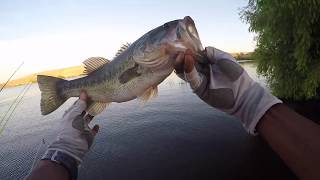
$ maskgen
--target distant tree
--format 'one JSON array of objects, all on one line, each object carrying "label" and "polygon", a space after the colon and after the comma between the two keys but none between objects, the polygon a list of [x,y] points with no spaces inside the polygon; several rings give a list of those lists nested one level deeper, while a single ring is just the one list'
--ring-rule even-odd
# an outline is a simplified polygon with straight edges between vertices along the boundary
[{"label": "distant tree", "polygon": [[301,100],[313,98],[319,98],[320,80],[320,0],[249,0],[248,4],[240,13],[241,17],[246,23],[250,24],[249,30],[256,33],[256,42],[255,57],[258,61],[258,65],[257,70],[259,74],[266,76],[271,89],[277,96],[297,100]]},{"label": "distant tree", "polygon": [[234,53],[233,55],[236,60],[254,60],[253,53],[254,52],[249,52],[245,53],[241,52],[239,53]]}]

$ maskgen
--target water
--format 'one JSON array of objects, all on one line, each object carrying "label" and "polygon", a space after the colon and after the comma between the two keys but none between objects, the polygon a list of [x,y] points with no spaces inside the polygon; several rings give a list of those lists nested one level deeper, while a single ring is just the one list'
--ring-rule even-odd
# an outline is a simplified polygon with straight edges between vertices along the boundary
[{"label": "water", "polygon": [[[257,137],[252,137],[247,134],[242,127],[239,120],[223,113],[207,105],[198,98],[182,80],[172,75],[159,86],[159,96],[144,105],[136,100],[119,104],[113,103],[102,113],[96,117],[93,122],[100,125],[100,130],[92,147],[79,170],[79,179],[190,179],[211,178],[220,179],[269,179],[273,178],[292,179],[293,175],[262,141]],[[21,179],[28,174],[33,163],[39,159],[44,152],[46,147],[57,134],[57,126],[60,122],[60,118],[65,109],[71,105],[75,98],[70,99],[59,109],[47,116],[40,116],[40,91],[35,83],[30,89],[16,110],[0,137],[1,148],[0,153],[0,180]],[[7,88],[0,95],[0,112],[2,116],[9,107],[23,87]],[[264,80],[256,76],[254,64],[246,62],[243,66],[254,79],[258,80],[265,86]],[[264,173],[267,168],[269,173]]]}]

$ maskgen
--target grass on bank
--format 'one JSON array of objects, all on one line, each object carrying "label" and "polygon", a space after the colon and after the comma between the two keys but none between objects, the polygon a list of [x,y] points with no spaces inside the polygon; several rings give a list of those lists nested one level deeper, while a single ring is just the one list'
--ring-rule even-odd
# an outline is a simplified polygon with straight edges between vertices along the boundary
[{"label": "grass on bank", "polygon": [[[29,75],[16,79],[9,81],[7,85],[6,84],[6,88],[9,87],[13,87],[22,85],[30,83],[30,82],[35,83],[37,82],[37,75],[45,75],[57,77],[65,79],[65,78],[69,78],[79,76],[83,73],[84,69],[84,67],[82,66],[74,66],[72,67],[71,67],[59,69],[47,71],[45,71]],[[0,87],[1,87],[5,84],[1,82]]]}]

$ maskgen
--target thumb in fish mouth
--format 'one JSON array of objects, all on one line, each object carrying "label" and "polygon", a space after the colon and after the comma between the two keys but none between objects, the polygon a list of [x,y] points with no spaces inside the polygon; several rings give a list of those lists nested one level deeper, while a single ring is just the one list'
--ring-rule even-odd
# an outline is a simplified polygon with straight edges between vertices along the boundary
[{"label": "thumb in fish mouth", "polygon": [[174,62],[174,67],[177,74],[182,73],[184,72],[189,73],[193,70],[194,66],[194,60],[192,51],[189,49],[188,49],[184,52],[179,52],[176,57],[175,64]]},{"label": "thumb in fish mouth", "polygon": [[187,49],[185,53],[184,67],[184,71],[187,73],[189,73],[193,70],[194,66],[194,60],[192,51],[189,49]]}]

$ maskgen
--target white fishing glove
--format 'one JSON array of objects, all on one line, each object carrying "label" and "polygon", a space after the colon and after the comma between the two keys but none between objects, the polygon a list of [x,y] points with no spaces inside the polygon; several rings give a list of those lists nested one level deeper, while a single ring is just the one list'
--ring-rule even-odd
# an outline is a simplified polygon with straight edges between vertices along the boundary
[{"label": "white fishing glove", "polygon": [[62,121],[60,127],[60,132],[58,135],[56,140],[48,147],[47,152],[51,150],[55,150],[67,154],[76,159],[78,165],[81,163],[84,156],[89,150],[90,146],[91,146],[95,136],[99,129],[99,125],[96,125],[91,129],[88,125],[92,118],[92,117],[88,116],[84,116],[85,114],[85,110],[87,106],[86,101],[87,97],[86,93],[82,92],[79,99],[66,111],[62,118]]},{"label": "white fishing glove", "polygon": [[[254,81],[240,65],[236,61],[231,55],[218,49],[211,47],[207,47],[205,53],[207,56],[208,60],[207,64],[197,67],[193,66],[192,70],[186,71],[186,67],[185,69],[184,78],[181,74],[181,71],[176,73],[189,83],[194,92],[204,101],[208,104],[240,119],[245,129],[251,134],[256,134],[255,128],[259,121],[268,109],[272,106],[278,103],[282,103],[279,99],[272,95],[258,83]],[[184,65],[185,67],[187,62],[190,57],[186,54],[184,58]],[[181,56],[178,55],[176,61],[180,61]]]}]

